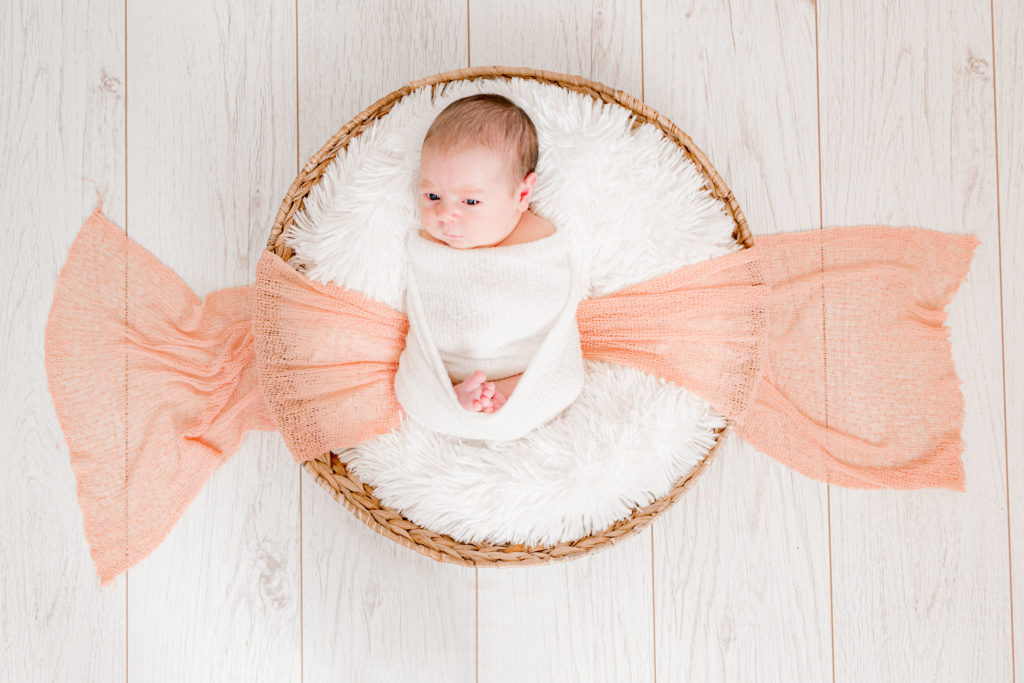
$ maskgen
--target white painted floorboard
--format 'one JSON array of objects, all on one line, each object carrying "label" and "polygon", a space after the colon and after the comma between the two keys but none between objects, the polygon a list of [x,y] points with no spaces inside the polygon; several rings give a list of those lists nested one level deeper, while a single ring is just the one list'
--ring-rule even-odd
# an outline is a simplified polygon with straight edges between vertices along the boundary
[{"label": "white painted floorboard", "polygon": [[[655,609],[658,681],[831,680],[827,487],[795,473],[733,436],[701,482],[661,519],[655,520]],[[808,3],[741,3],[724,12],[716,2],[681,10],[674,1],[644,1],[645,100],[688,132],[718,168],[740,203],[754,235],[810,230],[818,226],[814,8]]]},{"label": "white painted floorboard", "polygon": [[[496,683],[510,681],[1024,681],[1024,626],[1024,360],[1024,237],[1024,11],[1019,0],[861,3],[690,0],[520,1],[312,0],[204,1],[9,0],[0,11],[0,193],[8,213],[0,265],[8,286],[0,308],[0,437],[5,445],[0,502],[0,681],[439,681]],[[954,359],[964,390],[967,491],[851,491],[809,481],[732,437],[693,490],[642,533],[608,550],[566,564],[507,570],[469,569],[435,562],[373,533],[295,466],[278,434],[253,432],[208,483],[159,549],[102,591],[85,542],[68,451],[51,404],[43,362],[43,334],[57,276],[79,227],[95,206],[92,178],[103,194],[106,214],[183,278],[197,294],[249,283],[283,195],[301,166],[354,114],[413,78],[488,63],[580,74],[639,96],[689,133],[731,186],[756,235],[869,223],[911,225],[980,236],[971,272],[948,310]]]}]

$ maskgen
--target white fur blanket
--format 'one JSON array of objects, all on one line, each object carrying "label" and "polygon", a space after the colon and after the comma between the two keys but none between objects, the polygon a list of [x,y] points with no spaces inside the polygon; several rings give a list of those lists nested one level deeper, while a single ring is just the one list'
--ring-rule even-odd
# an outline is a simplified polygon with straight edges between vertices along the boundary
[{"label": "white fur blanket", "polygon": [[[432,99],[428,87],[411,93],[338,155],[308,197],[285,243],[295,251],[291,263],[304,265],[309,278],[355,289],[405,313],[406,236],[418,227],[415,185],[421,140],[434,117],[453,99],[479,92],[496,92],[512,99],[530,115],[538,130],[540,154],[532,209],[587,249],[589,274],[582,295],[595,297],[740,248],[731,237],[733,222],[720,202],[703,189],[707,181],[674,143],[648,124],[631,131],[631,111],[533,80],[454,81]],[[705,402],[683,388],[627,367],[585,360],[585,382],[579,397],[556,417],[521,438],[496,444],[442,435],[406,419],[399,429],[339,454],[355,474],[374,488],[381,501],[416,523],[464,542],[546,545],[575,540],[601,530],[667,493],[676,481],[702,462],[725,420]]]}]

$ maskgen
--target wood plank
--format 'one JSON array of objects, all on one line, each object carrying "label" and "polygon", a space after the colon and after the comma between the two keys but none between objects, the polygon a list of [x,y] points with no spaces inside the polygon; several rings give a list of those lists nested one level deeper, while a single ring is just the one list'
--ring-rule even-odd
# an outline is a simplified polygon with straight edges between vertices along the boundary
[{"label": "wood plank", "polygon": [[92,178],[105,195],[104,209],[115,219],[124,216],[124,26],[122,6],[103,2],[81,2],[68,9],[55,0],[36,2],[22,0],[6,3],[0,14],[0,42],[3,46],[0,75],[0,187],[7,213],[3,229],[6,247],[0,255],[6,290],[0,308],[0,332],[4,360],[0,365],[0,434],[5,445],[0,489],[0,681],[125,680],[125,588],[123,582],[101,589],[85,538],[68,448],[47,388],[43,341],[57,277],[82,224],[97,204],[93,185],[79,178]]},{"label": "wood plank", "polygon": [[649,532],[645,530],[615,545],[568,562],[520,568],[488,568],[479,570],[479,661],[480,681],[646,681],[654,679],[652,619],[651,549]]},{"label": "wood plank", "polygon": [[[646,531],[615,546],[565,564],[480,571],[479,652],[481,681],[551,681],[574,680],[599,681],[648,680],[653,678],[650,533]],[[523,66],[580,75],[640,96],[642,83],[639,3],[626,1],[582,2],[526,2],[510,4],[470,1],[470,60],[473,65]]]},{"label": "wood plank", "polygon": [[498,65],[546,70],[579,75],[640,97],[642,93],[642,71],[640,41],[640,4],[634,0],[599,0],[595,2],[527,0],[514,3],[497,3],[486,0],[469,0],[471,66]]},{"label": "wood plank", "polygon": [[1024,359],[1017,350],[1024,347],[1024,278],[1019,274],[1024,266],[1024,237],[1020,228],[1024,223],[1024,134],[1024,5],[1018,0],[996,0],[993,5],[994,19],[994,82],[995,86],[1000,240],[1001,301],[1003,325],[1003,370],[1005,391],[1006,441],[1010,538],[1012,603],[1015,680],[1024,680]]},{"label": "wood plank", "polygon": [[823,216],[825,225],[882,224],[919,226],[951,233],[975,233],[980,239],[969,275],[947,310],[953,355],[966,403],[965,442],[966,494],[945,490],[887,491],[832,490],[831,501],[836,681],[1003,681],[1011,679],[1010,615],[999,293],[999,265],[993,108],[991,20],[987,4],[959,2],[920,3],[898,1],[880,4],[827,3],[819,7]]},{"label": "wood plank", "polygon": [[[200,298],[218,288],[250,284],[282,196],[295,174],[295,6],[269,1],[242,4],[194,0],[184,3],[137,3],[127,6],[128,234],[179,274]],[[132,680],[301,680],[299,472],[278,434],[249,432],[240,449],[209,481],[162,545],[128,574],[129,675]]]},{"label": "wood plank", "polygon": [[[364,525],[311,478],[302,475],[304,645],[304,680],[469,681],[475,676],[475,570],[436,562],[381,536]],[[299,38],[299,114],[300,158],[302,164],[352,117],[383,96],[417,78],[466,65],[466,4],[455,0],[433,3],[399,0],[383,3],[367,0],[338,3],[322,0],[303,0],[298,4]]]},{"label": "wood plank", "polygon": [[466,3],[458,0],[424,3],[413,0],[347,0],[341,3],[324,0],[300,0],[298,5],[299,35],[299,74],[300,160],[302,165],[349,120],[382,97],[414,80],[448,70],[467,67]]},{"label": "wood plank", "polygon": [[[831,654],[827,487],[785,468],[732,435],[700,482],[654,524],[657,680],[735,681],[740,680],[820,681],[831,679]],[[645,101],[678,124],[710,158],[738,199],[756,241],[758,235],[816,229],[819,223],[816,118],[814,11],[813,4],[745,0],[724,6],[712,1],[679,4],[663,0],[644,1]]]}]

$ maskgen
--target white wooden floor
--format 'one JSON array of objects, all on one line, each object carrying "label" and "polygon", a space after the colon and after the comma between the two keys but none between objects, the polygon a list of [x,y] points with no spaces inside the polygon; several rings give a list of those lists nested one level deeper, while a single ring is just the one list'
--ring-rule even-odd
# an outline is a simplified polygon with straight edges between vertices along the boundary
[{"label": "white wooden floor", "polygon": [[[768,0],[439,1],[317,0],[4,0],[0,13],[0,190],[4,209],[0,387],[0,678],[4,681],[403,681],[956,681],[1024,681],[1024,280],[1024,7],[1019,0],[890,0],[879,2]],[[96,206],[91,177],[104,193],[106,213],[203,296],[215,289],[249,283],[284,192],[306,159],[359,110],[412,79],[449,69],[490,63],[582,74],[637,95],[688,131],[733,188],[755,235],[866,223],[913,225],[980,236],[970,274],[949,309],[953,351],[966,402],[966,491],[871,492],[831,488],[793,473],[733,437],[695,488],[643,533],[604,553],[549,567],[481,571],[440,564],[379,537],[295,467],[278,434],[251,432],[239,453],[217,472],[164,543],[111,587],[101,591],[84,538],[67,449],[47,391],[42,337],[57,275],[81,223]]]}]

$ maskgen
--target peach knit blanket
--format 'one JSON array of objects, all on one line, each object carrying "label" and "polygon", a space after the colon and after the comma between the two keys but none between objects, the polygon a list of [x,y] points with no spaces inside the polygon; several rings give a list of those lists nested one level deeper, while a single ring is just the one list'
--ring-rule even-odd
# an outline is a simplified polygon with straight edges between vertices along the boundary
[{"label": "peach knit blanket", "polygon": [[[404,315],[355,291],[310,280],[268,250],[258,262],[255,284],[212,291],[202,303],[177,275],[105,218],[99,206],[83,225],[60,272],[45,335],[46,370],[57,415],[68,443],[88,543],[103,586],[148,555],[165,537],[215,469],[235,453],[246,430],[279,431],[299,463],[393,430],[404,417],[394,395],[394,376],[409,324]],[[576,313],[584,357],[630,365],[688,388],[735,422],[735,432],[758,450],[808,476],[831,484],[860,488],[942,487],[963,491],[963,400],[954,366],[944,310],[966,276],[978,238],[911,227],[856,226],[757,237],[753,247],[693,265],[579,305]]]}]

